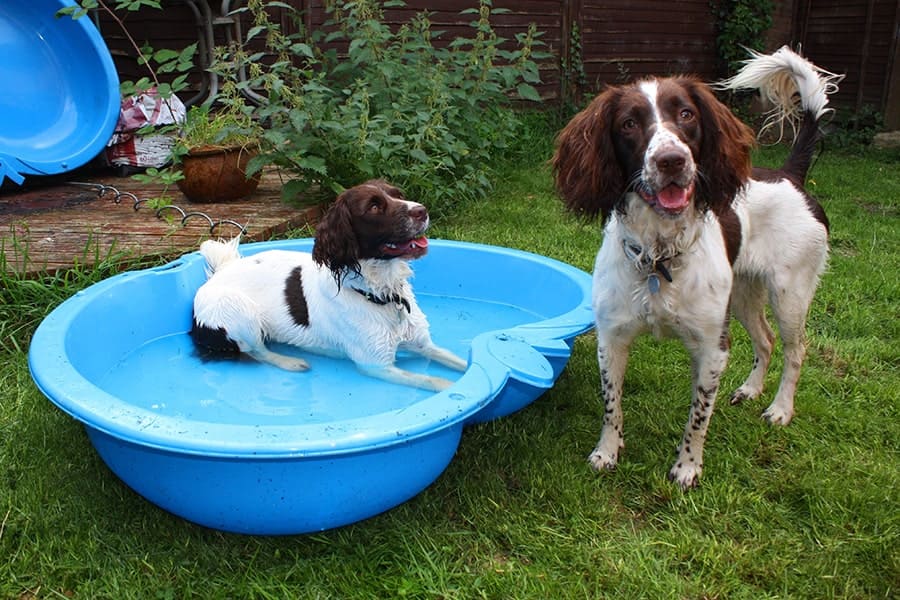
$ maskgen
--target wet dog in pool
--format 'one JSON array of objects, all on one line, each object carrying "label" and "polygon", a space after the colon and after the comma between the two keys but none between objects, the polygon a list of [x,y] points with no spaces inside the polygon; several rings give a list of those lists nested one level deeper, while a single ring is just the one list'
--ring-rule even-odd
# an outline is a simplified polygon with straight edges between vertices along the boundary
[{"label": "wet dog in pool", "polygon": [[208,279],[195,294],[191,335],[197,347],[218,352],[240,353],[290,371],[306,371],[310,365],[301,358],[277,353],[267,347],[267,342],[289,344],[317,354],[351,359],[362,373],[388,381],[435,391],[446,389],[452,382],[444,378],[411,372],[395,366],[397,350],[409,351],[461,372],[467,368],[466,361],[432,342],[427,319],[418,305],[409,280],[412,274],[409,262],[427,253],[429,217],[425,205],[405,199],[401,190],[382,180],[372,180],[342,192],[318,224],[312,253],[269,249],[243,258],[238,251],[239,237],[227,242],[208,240],[199,249],[207,264]]}]

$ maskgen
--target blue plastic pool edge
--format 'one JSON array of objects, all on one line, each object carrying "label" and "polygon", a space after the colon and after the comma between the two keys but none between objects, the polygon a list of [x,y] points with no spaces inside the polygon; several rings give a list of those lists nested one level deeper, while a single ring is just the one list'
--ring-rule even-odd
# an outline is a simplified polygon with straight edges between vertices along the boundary
[{"label": "blue plastic pool edge", "polygon": [[[485,369],[484,364],[496,364],[496,356],[480,355],[480,348],[492,346],[498,336],[536,348],[546,347],[568,358],[567,341],[592,328],[589,303],[591,282],[588,274],[562,262],[526,252],[478,244],[432,240],[432,252],[444,246],[455,246],[510,255],[515,258],[533,260],[565,273],[581,287],[586,302],[567,313],[533,324],[480,334],[473,342],[471,366],[449,389],[429,397],[417,404],[428,403],[428,409],[422,418],[398,429],[392,413],[365,417],[365,432],[380,431],[379,435],[358,436],[352,428],[343,435],[322,425],[266,426],[268,435],[265,443],[242,442],[223,447],[221,440],[246,438],[247,426],[201,423],[208,435],[187,441],[184,436],[173,435],[184,428],[183,420],[157,414],[125,403],[88,382],[66,359],[65,334],[69,324],[77,315],[85,295],[105,294],[124,278],[150,277],[188,268],[203,258],[196,252],[159,267],[117,275],[81,291],[55,309],[40,325],[34,335],[29,351],[29,361],[32,377],[41,392],[62,410],[87,426],[124,441],[163,451],[222,458],[277,458],[331,456],[389,447],[431,435],[440,429],[480,420],[477,413],[489,407],[511,378],[541,389],[548,389],[559,374],[553,368],[537,373],[516,373],[514,369]],[[244,255],[267,249],[299,249],[298,244],[312,245],[312,240],[287,240],[242,245]],[[80,398],[93,397],[91,418],[82,415]]]}]

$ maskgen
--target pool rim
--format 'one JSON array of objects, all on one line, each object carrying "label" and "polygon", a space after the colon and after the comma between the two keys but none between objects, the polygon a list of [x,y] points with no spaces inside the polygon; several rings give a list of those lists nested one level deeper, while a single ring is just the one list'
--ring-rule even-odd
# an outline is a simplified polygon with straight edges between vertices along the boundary
[{"label": "pool rim", "polygon": [[[449,427],[459,426],[487,405],[503,388],[511,373],[499,373],[475,360],[449,389],[423,398],[401,409],[403,413],[422,412],[418,418],[410,418],[397,427],[396,410],[336,422],[351,433],[343,435],[331,424],[333,435],[314,437],[307,433],[324,430],[329,424],[294,424],[287,426],[211,423],[196,420],[186,421],[174,416],[157,414],[119,399],[85,378],[66,357],[66,332],[70,323],[94,296],[104,294],[123,280],[167,272],[173,275],[182,269],[196,268],[195,263],[203,260],[197,251],[160,266],[121,273],[89,286],[55,308],[42,322],[34,334],[29,352],[29,366],[34,383],[50,401],[70,416],[85,425],[126,442],[161,451],[220,458],[265,459],[328,456],[370,451],[416,440]],[[568,340],[590,329],[590,275],[567,263],[525,251],[483,244],[431,239],[431,251],[454,247],[504,254],[520,260],[532,261],[563,274],[581,288],[582,302],[566,313],[517,327],[480,333],[473,341],[473,349],[480,338],[503,336],[532,345],[559,340]],[[242,253],[249,254],[270,249],[307,250],[298,246],[311,245],[311,238],[242,244]],[[187,438],[177,432],[186,428],[208,427],[207,435]],[[358,425],[357,421],[365,421],[364,426],[354,429],[347,425]]]}]

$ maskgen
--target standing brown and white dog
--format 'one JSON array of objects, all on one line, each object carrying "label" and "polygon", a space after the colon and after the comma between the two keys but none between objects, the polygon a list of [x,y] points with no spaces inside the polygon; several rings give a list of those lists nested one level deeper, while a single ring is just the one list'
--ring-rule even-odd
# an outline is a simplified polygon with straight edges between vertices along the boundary
[{"label": "standing brown and white dog", "polygon": [[256,359],[295,372],[310,368],[305,360],[271,351],[265,342],[281,342],[323,355],[350,358],[362,372],[385,380],[436,391],[452,385],[448,379],[401,370],[394,364],[398,349],[408,350],[461,372],[466,369],[466,361],[431,341],[427,319],[419,307],[408,279],[413,275],[409,262],[426,254],[429,241],[423,236],[430,222],[425,206],[405,199],[400,190],[384,181],[374,180],[344,191],[319,222],[312,253],[272,250],[241,258],[237,238],[229,242],[205,241],[199,250],[207,262],[209,278],[195,294],[192,336],[197,346],[222,352],[243,352]]},{"label": "standing brown and white dog", "polygon": [[630,343],[642,332],[680,337],[692,357],[693,388],[690,415],[669,478],[685,488],[696,486],[701,476],[705,438],[729,348],[729,307],[750,334],[756,358],[747,380],[731,395],[732,404],[761,394],[775,339],[764,312],[770,303],[784,346],[784,365],[780,388],[763,415],[770,423],[786,425],[794,415],[794,396],[805,352],[804,333],[806,316],[827,258],[828,221],[821,207],[803,188],[819,134],[818,123],[839,78],[820,69],[785,47],[770,55],[753,55],[738,75],[721,85],[730,89],[755,88],[776,102],[777,119],[803,118],[789,157],[779,170],[751,168],[750,151],[754,142],[753,132],[716,99],[709,87],[693,77],[652,78],[605,90],[561,131],[553,163],[557,189],[570,210],[605,221],[604,237],[594,267],[593,294],[601,393],[606,404],[600,440],[588,459],[596,470],[614,469],[624,446],[621,399]]}]

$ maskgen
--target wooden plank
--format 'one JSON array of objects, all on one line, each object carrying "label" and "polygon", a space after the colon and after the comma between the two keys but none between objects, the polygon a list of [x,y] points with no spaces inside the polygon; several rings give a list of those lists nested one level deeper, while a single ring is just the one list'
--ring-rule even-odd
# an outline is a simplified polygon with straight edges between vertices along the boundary
[{"label": "wooden plank", "polygon": [[[0,196],[0,266],[6,271],[28,275],[68,268],[77,264],[88,266],[111,257],[121,260],[143,257],[172,257],[195,250],[200,242],[211,237],[232,237],[240,232],[240,228],[228,222],[232,221],[247,229],[242,238],[246,241],[261,241],[294,229],[312,226],[321,214],[321,206],[297,208],[282,202],[280,192],[285,178],[278,171],[270,170],[265,173],[257,191],[249,198],[233,202],[204,204],[191,203],[175,190],[175,203],[184,213],[199,212],[204,214],[182,219],[182,212],[167,208],[159,214],[144,202],[135,210],[133,201],[125,197],[117,203],[112,192],[100,195],[96,189],[64,183],[6,192]],[[92,183],[112,186],[122,192],[130,192],[142,199],[160,196],[162,187],[139,184],[132,179],[104,176],[83,179]]]}]

